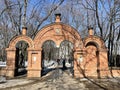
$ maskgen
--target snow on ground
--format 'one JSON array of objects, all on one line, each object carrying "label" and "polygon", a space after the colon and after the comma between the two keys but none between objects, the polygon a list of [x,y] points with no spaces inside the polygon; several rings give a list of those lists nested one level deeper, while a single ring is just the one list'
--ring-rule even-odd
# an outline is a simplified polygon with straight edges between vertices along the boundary
[{"label": "snow on ground", "polygon": [[86,78],[80,79],[76,79],[70,76],[66,72],[65,70],[63,73],[60,73],[60,76],[56,78],[55,78],[58,73],[59,69],[58,70],[51,72],[53,73],[46,76],[42,78],[44,79],[32,80],[20,78],[22,79],[15,79],[7,80],[7,82],[5,83],[1,83],[0,86],[0,90],[120,90],[120,78],[116,78],[104,79],[90,79]]}]

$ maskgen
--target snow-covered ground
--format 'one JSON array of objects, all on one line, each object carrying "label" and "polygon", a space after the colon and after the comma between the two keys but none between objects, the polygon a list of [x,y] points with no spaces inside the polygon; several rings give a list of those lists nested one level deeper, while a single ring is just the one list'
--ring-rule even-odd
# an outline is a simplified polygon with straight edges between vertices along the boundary
[{"label": "snow-covered ground", "polygon": [[50,69],[55,68],[59,65],[58,64],[56,61],[52,60],[48,61],[49,60],[44,60],[44,61],[43,65],[45,69]]},{"label": "snow-covered ground", "polygon": [[[59,66],[61,66],[62,68],[63,64],[63,60],[60,60],[58,65],[58,62],[54,60],[51,60],[47,61],[49,60],[44,60],[43,65],[44,68],[46,69],[50,69],[55,68]],[[72,67],[71,63],[67,62],[65,62],[65,66],[68,67]]]},{"label": "snow-covered ground", "polygon": [[5,83],[6,81],[6,77],[2,76],[0,76],[0,83]]},{"label": "snow-covered ground", "polygon": [[0,67],[6,67],[6,62],[4,62],[0,61]]}]

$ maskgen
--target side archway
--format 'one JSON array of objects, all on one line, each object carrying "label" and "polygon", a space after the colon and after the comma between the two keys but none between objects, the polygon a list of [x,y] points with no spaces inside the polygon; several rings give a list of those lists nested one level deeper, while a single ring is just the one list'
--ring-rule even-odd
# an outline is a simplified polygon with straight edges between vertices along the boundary
[{"label": "side archway", "polygon": [[86,59],[83,63],[84,68],[86,76],[94,76],[99,78],[108,76],[108,63],[107,59],[108,61],[107,55],[107,51],[104,41],[100,38],[96,36],[90,36],[86,38],[85,37],[84,42],[86,53]]},{"label": "side archway", "polygon": [[[98,43],[97,43],[93,41],[89,41],[85,46],[86,50],[86,58],[84,62],[85,75],[87,76],[91,76],[100,77],[100,73],[99,70],[100,66],[99,53],[99,47]],[[92,68],[91,66],[92,64]]]},{"label": "side archway", "polygon": [[[34,44],[31,38],[27,37],[29,36],[19,35],[21,36],[16,36],[11,39],[9,44],[8,47],[7,49],[6,47],[7,57],[7,68],[6,66],[7,71],[6,76],[13,77],[15,76],[16,65],[17,59],[16,60],[17,54],[18,49],[16,47],[17,43],[21,42],[22,41],[26,42],[28,44],[29,48],[27,49],[32,48],[34,48]],[[28,52],[28,59],[30,57],[29,50]],[[29,61],[28,62],[29,64]]]},{"label": "side archway", "polygon": [[92,36],[90,37],[86,37],[83,42],[85,47],[89,42],[95,42],[93,43],[97,45],[97,47],[106,49],[104,48],[106,48],[105,44],[103,40],[97,36]]},{"label": "side archway", "polygon": [[16,36],[11,39],[9,44],[8,48],[14,48],[19,41],[23,41],[27,42],[30,48],[33,48],[34,46],[33,40],[29,37],[27,36],[19,35],[21,36]]}]

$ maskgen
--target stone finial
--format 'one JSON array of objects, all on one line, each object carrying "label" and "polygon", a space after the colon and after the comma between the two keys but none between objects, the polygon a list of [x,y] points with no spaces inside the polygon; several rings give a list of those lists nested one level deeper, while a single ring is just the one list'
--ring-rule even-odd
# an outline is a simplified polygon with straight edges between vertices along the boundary
[{"label": "stone finial", "polygon": [[57,14],[55,14],[55,22],[60,22],[61,20],[61,14],[59,13]]},{"label": "stone finial", "polygon": [[89,36],[94,35],[93,27],[88,27],[88,32]]},{"label": "stone finial", "polygon": [[22,35],[26,35],[27,33],[27,27],[22,27]]}]

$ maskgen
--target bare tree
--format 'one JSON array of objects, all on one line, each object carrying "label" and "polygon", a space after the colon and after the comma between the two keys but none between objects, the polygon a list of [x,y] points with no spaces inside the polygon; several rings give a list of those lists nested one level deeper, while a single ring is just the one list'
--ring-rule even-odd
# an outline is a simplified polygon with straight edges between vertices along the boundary
[{"label": "bare tree", "polygon": [[12,37],[16,35],[20,35],[21,33],[21,27],[23,27],[25,25],[28,29],[28,36],[32,37],[33,38],[37,32],[42,26],[42,24],[46,24],[44,22],[48,19],[53,12],[60,6],[61,6],[64,1],[65,0],[51,0],[50,4],[49,1],[43,0],[37,0],[34,2],[31,0],[2,0],[4,1],[0,1],[0,22],[1,20],[0,25],[1,30],[0,28],[0,30],[1,34],[0,32],[0,37],[1,43],[0,41],[1,47],[2,51],[3,50],[2,48],[6,48],[7,47],[9,42]]}]

